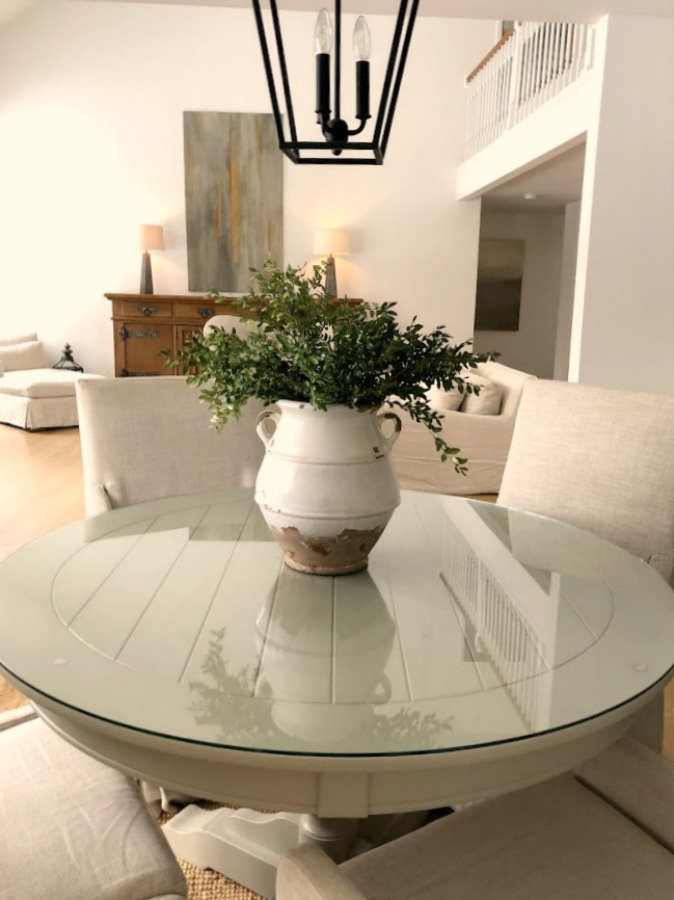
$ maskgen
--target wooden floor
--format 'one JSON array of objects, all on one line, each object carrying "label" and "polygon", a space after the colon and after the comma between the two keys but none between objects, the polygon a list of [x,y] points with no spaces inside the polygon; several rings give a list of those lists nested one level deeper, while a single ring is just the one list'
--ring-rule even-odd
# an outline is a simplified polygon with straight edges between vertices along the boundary
[{"label": "wooden floor", "polygon": [[[0,560],[29,541],[48,531],[80,518],[84,515],[79,429],[73,428],[31,433],[0,423]],[[674,758],[674,680],[666,691],[665,752]],[[24,702],[22,697],[11,690],[0,677],[0,710]]]}]

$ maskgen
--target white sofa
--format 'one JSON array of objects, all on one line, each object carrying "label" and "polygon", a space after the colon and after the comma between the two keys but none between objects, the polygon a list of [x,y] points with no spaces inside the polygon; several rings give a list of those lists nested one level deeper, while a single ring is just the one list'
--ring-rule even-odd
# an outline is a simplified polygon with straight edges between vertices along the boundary
[{"label": "white sofa", "polygon": [[[500,388],[500,401],[498,414],[478,414],[441,408],[438,402],[431,403],[444,417],[442,437],[449,445],[460,449],[460,456],[468,458],[468,471],[466,475],[457,474],[451,461],[443,462],[435,447],[433,436],[426,427],[412,420],[409,415],[395,408],[402,420],[402,431],[392,450],[392,455],[397,471],[401,488],[459,495],[490,494],[498,493],[509,449],[518,406],[524,384],[534,376],[492,361],[478,365],[476,373]],[[481,405],[473,402],[474,396],[469,402],[471,406]]]},{"label": "white sofa", "polygon": [[0,422],[29,430],[78,426],[78,418],[75,394],[75,384],[82,379],[102,378],[98,375],[81,373],[65,369],[55,369],[51,367],[42,346],[35,333],[0,339]]}]

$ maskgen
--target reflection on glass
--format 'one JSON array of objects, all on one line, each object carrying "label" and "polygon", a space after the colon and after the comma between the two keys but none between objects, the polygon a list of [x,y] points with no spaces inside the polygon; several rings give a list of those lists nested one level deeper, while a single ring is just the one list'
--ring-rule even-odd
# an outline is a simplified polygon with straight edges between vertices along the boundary
[{"label": "reflection on glass", "polygon": [[259,662],[257,670],[248,667],[232,672],[227,658],[225,629],[213,633],[203,665],[204,681],[191,681],[192,708],[199,724],[216,725],[221,741],[231,745],[254,745],[262,749],[320,753],[391,752],[402,749],[413,738],[416,749],[433,748],[451,728],[451,721],[392,702],[391,689],[385,669],[398,632],[378,587],[366,571],[338,579],[321,579],[283,567],[257,618],[255,639]]},{"label": "reflection on glass", "polygon": [[465,630],[471,641],[474,659],[487,659],[499,678],[521,718],[530,730],[546,727],[550,723],[551,679],[536,677],[554,668],[559,597],[553,589],[548,592],[513,557],[490,523],[486,525],[474,508],[463,506],[445,510],[440,574],[470,626]]}]

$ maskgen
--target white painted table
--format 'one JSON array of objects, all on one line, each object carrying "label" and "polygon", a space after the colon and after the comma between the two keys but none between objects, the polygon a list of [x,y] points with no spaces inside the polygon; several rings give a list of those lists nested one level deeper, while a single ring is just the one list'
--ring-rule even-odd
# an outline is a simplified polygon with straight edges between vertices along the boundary
[{"label": "white painted table", "polygon": [[[539,781],[571,768],[619,738],[636,714],[670,679],[674,662],[674,594],[657,572],[611,544],[559,523],[485,503],[408,491],[372,555],[368,571],[332,579],[287,570],[248,490],[172,498],[122,509],[59,529],[18,551],[0,566],[0,668],[35,704],[46,721],[81,749],[134,775],[183,792],[254,809],[284,811],[270,821],[253,812],[206,814],[191,806],[172,820],[169,838],[177,852],[203,865],[213,865],[270,896],[276,856],[297,840],[298,817],[310,832],[349,818],[424,809],[481,798]],[[261,867],[249,864],[256,827],[267,832],[276,848]],[[217,829],[231,832],[227,849],[211,835]]]}]

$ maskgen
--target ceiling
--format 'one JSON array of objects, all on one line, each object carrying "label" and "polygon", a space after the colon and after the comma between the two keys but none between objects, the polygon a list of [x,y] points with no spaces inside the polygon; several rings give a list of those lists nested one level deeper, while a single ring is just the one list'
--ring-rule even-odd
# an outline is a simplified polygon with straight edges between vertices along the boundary
[{"label": "ceiling", "polygon": [[[566,204],[580,199],[582,191],[583,171],[585,156],[585,144],[583,143],[565,151],[520,175],[496,187],[482,195],[483,208],[496,210],[505,209],[509,211],[538,212],[548,212],[562,209]],[[526,198],[526,194],[536,196]]]},{"label": "ceiling", "polygon": [[[649,16],[674,16],[674,0],[420,0],[419,15],[455,18],[490,19],[518,19],[528,21],[574,21],[593,22],[608,13]],[[379,14],[391,14],[397,7],[397,0],[343,0],[344,12]],[[174,3],[182,5],[235,7],[245,8],[251,5],[250,0],[121,0],[121,2],[137,2]],[[49,0],[0,0],[0,23],[18,10],[34,3],[52,2]],[[280,8],[295,10],[315,11],[330,0],[277,0]],[[108,0],[80,0],[80,2],[108,2]]]}]

